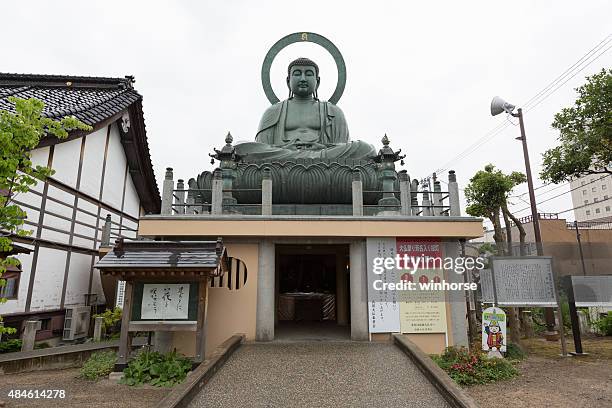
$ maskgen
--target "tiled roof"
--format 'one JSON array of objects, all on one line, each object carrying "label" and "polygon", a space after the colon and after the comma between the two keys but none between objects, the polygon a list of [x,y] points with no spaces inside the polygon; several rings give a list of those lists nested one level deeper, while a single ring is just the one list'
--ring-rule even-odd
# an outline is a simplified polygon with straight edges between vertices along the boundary
[{"label": "tiled roof", "polygon": [[[126,110],[130,113],[133,143],[124,143],[129,166],[142,204],[147,213],[160,213],[161,200],[151,161],[142,109],[142,96],[133,88],[134,78],[130,76],[122,78],[91,77],[0,73],[0,110],[14,111],[14,105],[7,100],[11,96],[27,99],[36,98],[41,100],[46,104],[42,115],[54,119],[59,119],[66,116],[74,116],[83,122],[93,127],[94,131]],[[41,141],[41,145],[59,143],[55,138],[49,137]],[[84,132],[75,131],[72,137],[78,137]]]},{"label": "tiled roof", "polygon": [[137,269],[144,269],[148,270],[161,269],[193,270],[202,271],[216,269],[226,256],[222,242],[218,241],[146,241],[122,242],[118,241],[113,250],[109,252],[95,264],[96,268],[107,271],[114,271]]},{"label": "tiled roof", "polygon": [[9,95],[26,99],[35,97],[41,100],[46,104],[42,115],[51,118],[60,118],[73,115],[86,124],[93,126],[119,113],[141,98],[137,91],[132,88],[133,78],[102,78],[44,75],[34,75],[6,74],[0,73],[0,110],[13,111],[13,106],[8,100]]}]

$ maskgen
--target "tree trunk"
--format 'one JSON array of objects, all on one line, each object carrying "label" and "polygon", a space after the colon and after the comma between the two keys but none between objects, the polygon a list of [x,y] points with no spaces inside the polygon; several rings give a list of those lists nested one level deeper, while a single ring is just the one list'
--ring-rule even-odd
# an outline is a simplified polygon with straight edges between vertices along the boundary
[{"label": "tree trunk", "polygon": [[512,246],[512,226],[509,219],[508,214],[504,207],[508,207],[506,206],[508,205],[504,204],[501,209],[502,209],[502,214],[504,219],[505,231],[506,229],[507,247],[506,252],[508,256],[512,256],[513,255]]},{"label": "tree trunk", "polygon": [[[511,307],[508,310],[508,321],[510,324],[510,340],[515,344],[522,348],[521,343],[521,336],[522,330],[518,314],[520,309]],[[509,211],[507,207],[507,203],[503,203],[501,208],[505,223],[508,240],[508,255],[512,257],[512,237],[510,219],[512,219],[518,227],[520,225],[519,232],[522,228],[522,233],[524,234],[524,229],[517,219]],[[523,255],[524,249],[523,251],[524,235],[520,234],[520,239],[521,255]]]},{"label": "tree trunk", "polygon": [[521,256],[526,256],[526,248],[525,241],[526,233],[523,225],[508,209],[505,203],[501,210],[514,222],[517,227],[519,231],[520,251]]},{"label": "tree trunk", "polygon": [[496,242],[498,255],[504,256],[504,251],[505,235],[503,232],[499,218],[500,214],[500,210],[498,207],[493,213],[489,215],[489,218],[493,224],[494,230],[493,240]]}]

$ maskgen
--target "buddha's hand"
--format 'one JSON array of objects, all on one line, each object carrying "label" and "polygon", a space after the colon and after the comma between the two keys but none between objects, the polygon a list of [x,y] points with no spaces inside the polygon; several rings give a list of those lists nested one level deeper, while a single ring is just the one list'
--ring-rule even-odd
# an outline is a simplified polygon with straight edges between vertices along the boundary
[{"label": "buddha's hand", "polygon": [[291,150],[319,150],[327,148],[327,146],[326,145],[315,142],[304,142],[297,140],[282,146],[285,148]]}]

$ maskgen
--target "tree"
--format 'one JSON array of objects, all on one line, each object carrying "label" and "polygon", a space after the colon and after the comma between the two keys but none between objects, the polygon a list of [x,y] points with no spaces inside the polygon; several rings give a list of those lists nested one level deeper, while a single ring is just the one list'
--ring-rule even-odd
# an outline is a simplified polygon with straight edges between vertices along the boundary
[{"label": "tree", "polygon": [[576,89],[578,96],[573,107],[565,108],[555,115],[552,127],[559,131],[559,145],[543,153],[543,169],[541,173],[541,178],[546,181],[556,183],[567,181],[585,174],[612,174],[612,69],[602,71],[587,78],[587,82],[583,85]]},{"label": "tree", "polygon": [[[487,164],[484,169],[477,172],[471,179],[465,191],[468,206],[465,211],[470,215],[488,218],[494,225],[494,238],[498,255],[512,254],[512,227],[510,220],[514,222],[520,232],[520,247],[521,255],[525,255],[524,244],[526,234],[522,224],[508,209],[508,197],[514,187],[525,182],[527,177],[522,173],[516,172],[506,175],[491,164]],[[520,325],[515,308],[509,308],[508,319],[512,328],[510,332],[513,343],[520,344],[520,333],[518,329]],[[505,235],[501,225],[500,214],[504,217],[505,228]]]},{"label": "tree", "polygon": [[[510,221],[514,222],[519,232],[522,253],[526,234],[521,222],[508,210],[508,197],[514,187],[526,181],[526,176],[520,172],[512,172],[508,176],[491,164],[487,164],[484,169],[477,172],[471,179],[465,190],[465,194],[468,205],[466,211],[469,215],[488,218],[494,225],[494,239],[497,245],[498,254],[506,253],[511,254],[512,233]],[[504,217],[506,232],[502,230],[500,216]]]},{"label": "tree", "polygon": [[[91,130],[91,127],[72,117],[66,117],[58,121],[42,116],[44,105],[43,101],[33,98],[27,100],[13,97],[7,98],[15,107],[15,114],[4,110],[0,111],[0,253],[10,253],[13,248],[13,236],[28,236],[32,232],[21,229],[27,214],[13,200],[17,194],[27,192],[40,181],[53,174],[53,170],[42,166],[32,166],[31,157],[31,150],[37,146],[42,138],[49,135],[62,139],[67,137],[69,131],[74,129]],[[7,283],[1,277],[9,265],[18,266],[19,262],[16,258],[9,256],[0,260],[0,288]],[[0,326],[0,334],[14,332],[14,330]],[[7,300],[0,298],[0,304]]]}]

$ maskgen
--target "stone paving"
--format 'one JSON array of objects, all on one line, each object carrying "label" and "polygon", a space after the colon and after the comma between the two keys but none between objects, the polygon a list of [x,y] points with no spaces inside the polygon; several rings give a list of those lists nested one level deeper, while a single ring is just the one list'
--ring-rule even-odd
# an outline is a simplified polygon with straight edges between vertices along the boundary
[{"label": "stone paving", "polygon": [[400,407],[423,407],[432,408],[449,406],[426,378],[397,347],[390,343],[374,343],[342,341],[325,341],[321,342],[292,342],[248,343],[239,348],[192,402],[190,407]]}]

